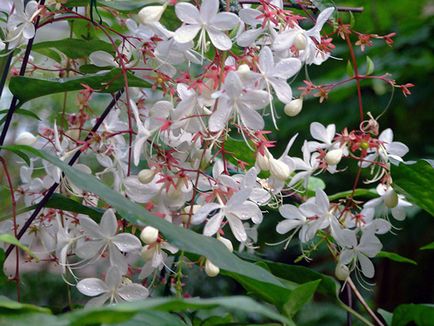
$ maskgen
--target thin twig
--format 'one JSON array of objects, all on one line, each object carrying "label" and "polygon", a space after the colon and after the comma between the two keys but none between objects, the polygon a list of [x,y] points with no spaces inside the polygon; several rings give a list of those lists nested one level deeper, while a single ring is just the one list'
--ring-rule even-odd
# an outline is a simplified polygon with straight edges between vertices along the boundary
[{"label": "thin twig", "polygon": [[362,296],[353,282],[349,277],[346,283],[350,286],[356,297],[366,310],[369,314],[379,326],[384,326],[383,322],[379,319],[372,309],[371,309]]},{"label": "thin twig", "polygon": [[[298,9],[304,10],[302,9],[307,9],[315,11],[319,11],[320,9],[312,5],[301,5],[289,2],[284,2],[282,6],[286,7]],[[346,12],[360,13],[364,11],[364,7],[353,7],[339,6],[334,7],[337,11]],[[242,0],[238,2],[240,3],[238,4],[260,4],[260,0]]]},{"label": "thin twig", "polygon": [[[45,206],[58,187],[60,183],[54,183],[48,190],[33,212],[32,214],[21,229],[17,236],[18,241],[22,237],[33,222],[40,212]],[[90,140],[93,135],[99,128],[104,120],[116,104],[123,92],[122,90],[117,92],[112,100],[106,108],[102,114],[97,120],[95,124],[91,130],[87,135],[84,142]],[[71,167],[78,159],[83,151],[77,150],[68,163]],[[9,256],[15,245],[10,244],[5,253],[5,259]]]},{"label": "thin twig", "polygon": [[[18,103],[18,98],[15,96],[13,96],[5,121],[4,126],[2,132],[0,136],[0,146],[3,146],[9,128]],[[20,69],[19,76],[24,76],[30,56],[36,34],[37,29],[40,21],[40,15],[38,15],[34,24],[35,28],[35,36],[29,40],[27,45],[22,64]],[[41,0],[38,4],[42,6],[45,4],[45,0]]]},{"label": "thin twig", "polygon": [[[351,287],[347,284],[345,284],[346,292],[346,296],[347,302],[346,302],[349,307],[352,308],[352,292]],[[352,314],[349,312],[347,312],[347,326],[352,326]]]}]

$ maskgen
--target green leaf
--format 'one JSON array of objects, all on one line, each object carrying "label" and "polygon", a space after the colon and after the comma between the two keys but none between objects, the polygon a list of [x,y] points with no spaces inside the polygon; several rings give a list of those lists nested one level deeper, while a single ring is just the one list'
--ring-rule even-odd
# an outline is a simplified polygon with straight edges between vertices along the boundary
[{"label": "green leaf", "polygon": [[432,187],[434,183],[434,169],[427,161],[421,160],[416,163],[409,165],[401,163],[399,166],[391,166],[391,173],[393,180],[393,187],[397,192],[405,195],[407,199],[434,216],[434,197],[432,194]]},{"label": "green leaf", "polygon": [[114,53],[113,45],[109,43],[97,39],[93,40],[88,40],[68,38],[66,39],[51,41],[41,42],[34,45],[32,49],[37,52],[48,56],[50,56],[46,54],[46,51],[53,48],[63,53],[67,56],[72,59],[86,58],[93,52],[100,50],[110,53]]},{"label": "green leaf", "polygon": [[233,164],[238,164],[237,160],[245,162],[250,166],[254,165],[256,160],[255,156],[255,152],[247,146],[244,140],[240,140],[232,138],[227,138],[224,144],[225,151],[229,153],[230,157],[228,157],[229,161]]},{"label": "green leaf", "polygon": [[380,251],[376,257],[385,258],[389,259],[396,262],[402,263],[406,263],[414,265],[417,265],[417,262],[413,260],[402,256],[396,253],[383,251]]},{"label": "green leaf", "polygon": [[367,68],[366,75],[370,75],[374,72],[375,68],[374,62],[372,60],[368,55],[366,58],[367,64]]},{"label": "green leaf", "polygon": [[241,296],[234,296],[230,297],[226,297],[206,299],[200,299],[196,298],[190,299],[166,298],[146,299],[146,300],[96,308],[81,310],[63,315],[60,319],[63,321],[68,321],[70,326],[120,322],[131,318],[136,314],[140,312],[149,310],[158,311],[183,312],[187,310],[195,310],[212,309],[220,307],[230,311],[241,311],[247,313],[259,314],[270,319],[286,323],[288,320],[267,307],[256,302],[250,298]]},{"label": "green leaf", "polygon": [[[100,6],[104,6],[112,8],[121,11],[125,11],[129,12],[138,10],[147,5],[154,4],[161,4],[163,1],[155,0],[99,0],[97,1]],[[85,6],[89,4],[89,0],[70,0],[65,4],[70,7],[74,7]]]},{"label": "green leaf", "polygon": [[[38,120],[42,120],[33,112],[28,110],[22,109],[19,108],[14,111],[14,114],[16,114],[25,116],[33,118]],[[0,119],[0,127],[6,120],[6,115]],[[7,110],[0,110],[0,114],[5,114],[9,111]]]},{"label": "green leaf", "polygon": [[349,197],[353,194],[353,197],[360,197],[371,198],[375,198],[379,196],[375,189],[355,189],[354,194],[352,190],[337,193],[333,195],[328,196],[330,201],[334,201],[340,199]]},{"label": "green leaf", "polygon": [[27,165],[30,166],[30,158],[23,152],[17,149],[11,148],[7,148],[4,146],[0,146],[0,149],[6,149],[12,152],[24,160]]},{"label": "green leaf", "polygon": [[392,326],[404,326],[408,325],[412,322],[419,326],[425,326],[434,325],[434,305],[422,304],[404,304],[397,307],[394,311],[393,315]]},{"label": "green leaf", "polygon": [[346,72],[349,77],[353,77],[354,76],[354,72],[353,67],[349,59],[347,62],[346,68]]},{"label": "green leaf", "polygon": [[377,311],[383,318],[386,322],[386,325],[390,326],[391,325],[392,325],[393,314],[392,313],[380,308]]},{"label": "green leaf", "polygon": [[214,238],[204,236],[190,230],[184,229],[157,217],[151,214],[141,206],[134,203],[104,184],[95,177],[79,171],[68,165],[52,155],[28,146],[13,146],[13,147],[46,160],[58,167],[65,173],[69,180],[84,190],[96,194],[116,210],[118,214],[132,223],[143,226],[148,225],[152,226],[160,230],[160,231],[171,244],[186,252],[206,257],[222,270],[265,284],[279,288],[287,289],[277,278],[267,271],[253,264],[244,261],[228,251],[226,247],[219,241]]},{"label": "green leaf", "polygon": [[37,312],[49,314],[52,312],[49,309],[29,304],[21,303],[12,300],[4,296],[0,296],[0,316],[4,313],[18,313],[20,314],[30,312]]},{"label": "green leaf", "polygon": [[318,286],[321,282],[321,278],[317,280],[308,282],[300,285],[294,289],[291,293],[287,302],[283,307],[284,311],[287,316],[292,318],[301,308],[311,300]]},{"label": "green leaf", "polygon": [[420,250],[434,250],[434,242],[431,243],[426,245],[420,248]]},{"label": "green leaf", "polygon": [[36,259],[38,259],[34,253],[27,247],[19,242],[14,236],[10,234],[4,233],[5,234],[0,234],[0,242],[4,242],[7,243],[12,244],[18,247],[28,254]]},{"label": "green leaf", "polygon": [[[11,91],[19,100],[21,105],[26,102],[39,97],[52,94],[80,90],[84,89],[83,85],[88,85],[97,92],[112,93],[123,88],[124,86],[124,78],[121,69],[115,68],[110,71],[102,73],[69,78],[42,79],[18,76],[11,78],[9,86]],[[152,86],[148,82],[127,72],[129,87],[138,87],[147,88]]]}]

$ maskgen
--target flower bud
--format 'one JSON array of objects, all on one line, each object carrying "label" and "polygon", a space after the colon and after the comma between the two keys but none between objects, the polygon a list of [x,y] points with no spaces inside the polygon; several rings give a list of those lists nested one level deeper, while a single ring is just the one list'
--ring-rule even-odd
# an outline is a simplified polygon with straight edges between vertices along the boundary
[{"label": "flower bud", "polygon": [[270,168],[270,161],[266,152],[265,152],[263,156],[262,154],[258,152],[256,156],[256,162],[259,168],[263,171],[268,171]]},{"label": "flower bud", "polygon": [[142,231],[140,235],[141,240],[145,243],[147,244],[151,244],[155,243],[158,239],[159,233],[158,229],[155,228],[150,226],[146,226]]},{"label": "flower bud", "polygon": [[285,105],[284,110],[285,114],[290,117],[292,117],[296,116],[301,112],[303,104],[303,100],[300,98],[298,99],[292,100],[291,102]]},{"label": "flower bud", "polygon": [[143,247],[141,251],[141,255],[144,260],[146,261],[151,260],[154,254],[154,247],[152,247],[148,245],[147,245]]},{"label": "flower bud", "polygon": [[384,202],[385,206],[389,208],[393,208],[397,206],[399,201],[399,199],[397,193],[390,187],[382,197],[383,197]]},{"label": "flower bud", "polygon": [[247,64],[243,64],[239,66],[237,70],[238,72],[242,74],[250,72],[250,68]]},{"label": "flower bud", "polygon": [[206,274],[210,277],[214,277],[218,275],[220,271],[219,267],[215,266],[211,261],[207,259],[205,265],[205,270]]},{"label": "flower bud", "polygon": [[283,181],[287,180],[290,175],[290,169],[284,162],[274,159],[275,158],[270,158],[270,171],[271,175],[282,181]]},{"label": "flower bud", "polygon": [[16,137],[15,142],[15,144],[20,145],[29,145],[29,146],[36,142],[36,137],[32,134],[29,132],[26,131],[21,133]]},{"label": "flower bud", "polygon": [[155,175],[155,171],[151,169],[142,169],[138,174],[138,180],[143,184],[147,184],[152,181]]},{"label": "flower bud", "polygon": [[336,149],[328,151],[325,157],[325,161],[326,161],[328,165],[336,165],[340,162],[342,158],[343,152],[341,148],[337,148],[339,149]]},{"label": "flower bud", "polygon": [[221,242],[227,247],[230,252],[233,252],[233,246],[232,242],[228,239],[220,236],[221,235],[217,235],[217,239]]},{"label": "flower bud", "polygon": [[335,269],[335,276],[338,280],[343,281],[344,281],[348,278],[350,274],[350,270],[349,269],[346,265],[339,263],[338,263]]},{"label": "flower bud", "polygon": [[297,35],[294,40],[294,46],[299,50],[304,50],[306,48],[307,44],[307,40],[305,36],[303,34],[299,33]]},{"label": "flower bud", "polygon": [[166,6],[147,6],[145,7],[139,11],[138,16],[139,19],[141,23],[146,25],[147,24],[157,23],[161,18],[161,17],[165,10]]},{"label": "flower bud", "polygon": [[[190,218],[189,219],[190,214],[191,206],[186,206],[183,210],[182,218],[182,222],[185,224],[187,224],[188,223]],[[193,216],[202,206],[203,205],[193,205],[191,213],[192,213]]]}]

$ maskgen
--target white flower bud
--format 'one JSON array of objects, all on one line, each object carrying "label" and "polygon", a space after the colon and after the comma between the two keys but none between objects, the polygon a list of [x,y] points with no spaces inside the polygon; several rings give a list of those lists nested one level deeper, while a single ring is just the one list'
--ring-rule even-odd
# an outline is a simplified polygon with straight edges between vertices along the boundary
[{"label": "white flower bud", "polygon": [[337,148],[339,149],[336,149],[328,151],[325,157],[325,161],[326,161],[328,165],[336,165],[340,162],[342,158],[343,152],[341,148]]},{"label": "white flower bud", "polygon": [[143,184],[147,184],[152,181],[155,175],[155,171],[151,169],[142,169],[138,174],[138,180]]},{"label": "white flower bud", "polygon": [[141,23],[146,25],[147,24],[157,23],[161,18],[161,17],[165,10],[166,6],[147,6],[145,7],[139,11],[138,16],[139,19]]},{"label": "white flower bud", "polygon": [[285,105],[284,110],[285,114],[290,117],[292,117],[296,116],[301,112],[303,105],[303,101],[300,97],[299,99],[292,100],[291,102]]},{"label": "white flower bud", "polygon": [[141,240],[145,243],[147,244],[151,244],[155,243],[158,239],[159,234],[159,230],[153,227],[149,226],[146,226],[142,231],[140,235]]},{"label": "white flower bud", "polygon": [[307,44],[307,40],[305,36],[303,34],[299,33],[297,35],[294,40],[294,46],[299,50],[304,50],[306,48]]},{"label": "white flower bud", "polygon": [[15,144],[20,145],[29,145],[29,146],[36,142],[36,137],[32,134],[29,132],[26,131],[21,133],[16,137],[15,142]]},{"label": "white flower bud", "polygon": [[151,259],[152,259],[155,250],[154,247],[152,247],[148,245],[147,245],[143,247],[141,251],[141,255],[144,260],[147,261]]},{"label": "white flower bud", "polygon": [[233,246],[232,242],[228,239],[220,236],[221,235],[217,235],[217,239],[221,242],[227,247],[230,252],[233,252]]},{"label": "white flower bud", "polygon": [[243,64],[239,66],[237,70],[238,72],[242,74],[250,72],[250,68],[247,64]]},{"label": "white flower bud", "polygon": [[268,171],[270,168],[270,161],[266,152],[264,154],[266,155],[263,155],[258,152],[256,156],[256,162],[259,168],[263,171]]},{"label": "white flower bud", "polygon": [[394,208],[398,205],[399,199],[397,193],[390,187],[385,193],[382,197],[383,197],[384,203],[386,207],[390,208]]},{"label": "white flower bud", "polygon": [[[189,218],[190,214],[191,206],[186,206],[183,210],[182,219],[182,221],[185,225],[186,224],[189,222]],[[193,205],[191,213],[192,213],[193,216],[202,206],[203,205]]]},{"label": "white flower bud", "polygon": [[348,278],[350,274],[350,270],[349,269],[346,265],[339,263],[338,263],[335,269],[335,276],[338,280],[343,281],[344,281]]},{"label": "white flower bud", "polygon": [[218,275],[220,271],[219,267],[215,266],[211,261],[207,259],[205,265],[205,270],[206,274],[210,277],[214,277]]},{"label": "white flower bud", "polygon": [[283,181],[287,180],[290,175],[290,169],[284,162],[274,159],[275,158],[270,158],[270,171],[271,175],[282,181]]}]

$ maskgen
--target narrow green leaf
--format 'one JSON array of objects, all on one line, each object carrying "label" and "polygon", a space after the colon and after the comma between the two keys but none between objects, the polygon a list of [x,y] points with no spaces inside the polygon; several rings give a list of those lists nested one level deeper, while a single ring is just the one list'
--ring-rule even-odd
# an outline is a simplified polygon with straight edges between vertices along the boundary
[{"label": "narrow green leaf", "polygon": [[212,309],[220,307],[230,311],[239,311],[249,313],[259,314],[270,319],[278,321],[287,324],[288,320],[267,307],[258,303],[250,298],[241,296],[234,296],[230,297],[226,297],[206,299],[201,299],[195,298],[191,299],[163,298],[149,299],[141,301],[126,303],[103,307],[80,310],[62,315],[60,319],[63,321],[68,321],[70,326],[80,326],[84,325],[120,322],[122,319],[127,320],[139,312],[148,310],[159,311],[182,312],[188,310],[195,310]]},{"label": "narrow green leaf", "polygon": [[372,60],[368,55],[366,58],[367,64],[367,68],[366,75],[370,75],[374,72],[375,68],[374,62]]},{"label": "narrow green leaf", "polygon": [[285,304],[283,308],[286,315],[291,318],[306,304],[311,300],[317,288],[321,281],[321,279],[316,280],[308,282],[300,285],[293,289],[286,304]]},{"label": "narrow green leaf", "polygon": [[402,263],[406,263],[414,265],[417,265],[417,262],[413,260],[402,256],[396,253],[384,251],[380,251],[376,257],[385,258],[389,259],[396,262]]},{"label": "narrow green leaf", "polygon": [[7,312],[12,313],[38,312],[47,314],[51,314],[51,311],[49,309],[29,304],[21,303],[12,300],[4,296],[0,296],[0,312],[5,313]]},{"label": "narrow green leaf", "polygon": [[97,39],[93,40],[86,40],[80,39],[69,38],[65,39],[59,40],[41,42],[34,45],[32,49],[37,52],[46,55],[46,49],[55,49],[63,53],[68,57],[72,59],[87,58],[92,52],[99,51],[104,51],[110,53],[114,53],[113,45],[109,43]]},{"label": "narrow green leaf", "polygon": [[434,183],[434,168],[426,160],[421,160],[414,164],[406,164],[402,163],[397,166],[392,165],[391,169],[391,173],[393,180],[393,188],[398,192],[405,195],[407,199],[434,216],[434,197],[432,194],[432,187]]},{"label": "narrow green leaf", "polygon": [[337,193],[333,195],[328,196],[330,201],[334,201],[340,199],[350,197],[353,193],[353,197],[358,197],[375,198],[379,196],[375,189],[355,189],[354,194],[352,190]]},{"label": "narrow green leaf", "polygon": [[405,326],[411,324],[413,321],[415,325],[420,326],[430,326],[434,325],[434,305],[422,304],[404,304],[397,307],[394,311],[393,315],[392,326]]},{"label": "narrow green leaf", "polygon": [[[31,111],[19,108],[20,109],[16,109],[14,113],[15,114],[21,115],[36,119],[40,121],[41,120],[38,115]],[[4,123],[6,119],[6,115],[0,119],[0,126]],[[0,110],[0,114],[5,114],[9,111],[7,110]]]},{"label": "narrow green leaf", "polygon": [[18,247],[24,251],[29,255],[35,258],[36,259],[38,259],[36,255],[27,247],[18,241],[14,236],[10,234],[4,233],[5,234],[0,234],[0,242],[4,242],[7,243],[12,244]]},{"label": "narrow green leaf", "polygon": [[277,278],[267,271],[253,264],[244,261],[228,251],[226,247],[219,241],[214,238],[206,237],[190,230],[179,227],[148,213],[143,207],[132,202],[104,184],[95,177],[81,172],[68,165],[52,155],[28,146],[15,146],[13,147],[46,160],[60,168],[71,181],[82,189],[95,194],[112,206],[120,215],[132,223],[139,225],[149,225],[159,229],[168,241],[181,250],[194,254],[207,257],[217,266],[222,270],[234,273],[261,283],[272,285],[285,289],[286,288]]},{"label": "narrow green leaf", "polygon": [[386,322],[386,325],[391,326],[392,324],[393,315],[392,313],[380,308],[377,311],[383,318]]},{"label": "narrow green leaf", "polygon": [[[19,100],[21,105],[25,102],[43,96],[58,93],[81,90],[84,88],[83,85],[87,85],[98,92],[108,93],[112,93],[123,88],[124,86],[124,78],[121,69],[116,68],[109,71],[101,73],[69,78],[43,79],[29,77],[17,76],[11,78],[9,86],[11,91]],[[152,86],[148,82],[130,73],[127,73],[129,87],[138,87],[147,88]]]},{"label": "narrow green leaf", "polygon": [[426,245],[420,248],[420,250],[434,250],[434,242],[431,243]]},{"label": "narrow green leaf", "polygon": [[30,166],[30,159],[27,154],[24,153],[24,152],[14,148],[6,148],[6,146],[0,146],[0,149],[6,149],[12,152],[24,160],[27,165]]},{"label": "narrow green leaf", "polygon": [[349,77],[353,77],[354,76],[354,72],[353,67],[349,59],[347,62],[346,68],[346,72]]}]

